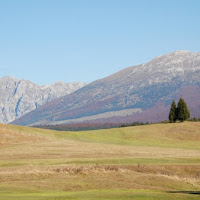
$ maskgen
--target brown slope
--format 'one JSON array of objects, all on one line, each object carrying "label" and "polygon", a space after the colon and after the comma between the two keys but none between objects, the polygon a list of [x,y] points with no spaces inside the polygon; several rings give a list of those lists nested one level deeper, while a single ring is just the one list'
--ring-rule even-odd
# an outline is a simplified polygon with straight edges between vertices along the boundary
[{"label": "brown slope", "polygon": [[[91,120],[90,123],[96,123],[94,122],[103,123],[121,123],[142,122],[157,122],[161,121],[168,120],[168,116],[170,107],[169,103],[167,106],[164,102],[157,102],[154,106],[148,109],[143,111],[142,113],[138,113],[133,115],[122,117],[116,117],[104,118],[96,120]],[[177,103],[181,97],[184,98],[187,103],[189,109],[192,117],[200,118],[200,100],[199,102],[200,96],[200,87],[196,85],[188,85],[190,86],[185,86],[180,89],[175,95],[174,98]]]}]

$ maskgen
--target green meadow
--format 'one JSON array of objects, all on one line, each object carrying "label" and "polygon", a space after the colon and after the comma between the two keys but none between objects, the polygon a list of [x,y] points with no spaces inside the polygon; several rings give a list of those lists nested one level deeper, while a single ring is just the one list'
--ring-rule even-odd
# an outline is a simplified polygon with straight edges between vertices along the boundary
[{"label": "green meadow", "polygon": [[36,200],[40,200],[91,199],[116,199],[123,200],[128,199],[151,200],[164,199],[196,200],[200,199],[200,122],[183,122],[185,123],[165,124],[158,124],[101,130],[73,132],[57,131],[10,125],[0,125],[0,199],[5,200]]}]

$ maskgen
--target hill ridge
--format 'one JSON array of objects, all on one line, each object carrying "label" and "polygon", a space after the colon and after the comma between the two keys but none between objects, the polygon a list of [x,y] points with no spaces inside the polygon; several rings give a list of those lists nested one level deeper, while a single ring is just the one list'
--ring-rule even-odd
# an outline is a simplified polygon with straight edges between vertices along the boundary
[{"label": "hill ridge", "polygon": [[[178,51],[157,57],[144,64],[129,67],[102,79],[97,80],[89,84],[83,88],[69,95],[63,97],[47,104],[17,120],[12,123],[24,125],[55,124],[60,121],[75,119],[88,116],[94,116],[102,113],[127,109],[139,109],[143,111],[140,114],[136,113],[132,115],[132,121],[137,121],[139,116],[140,121],[154,121],[167,119],[167,112],[169,105],[173,99],[178,99],[181,95],[192,101],[188,102],[191,109],[191,116],[198,116],[197,110],[200,108],[200,104],[196,101],[200,96],[200,79],[200,53],[195,53],[187,51]],[[151,119],[146,117],[144,113],[148,113],[151,108],[155,117]],[[160,114],[156,108],[160,104],[161,113]],[[196,91],[195,97],[190,91],[191,90]],[[121,119],[126,120],[126,114]]]}]

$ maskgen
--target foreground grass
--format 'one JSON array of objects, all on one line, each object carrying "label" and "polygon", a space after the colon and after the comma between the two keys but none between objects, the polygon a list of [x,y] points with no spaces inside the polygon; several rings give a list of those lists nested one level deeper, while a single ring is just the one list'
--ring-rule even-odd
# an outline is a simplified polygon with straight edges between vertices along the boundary
[{"label": "foreground grass", "polygon": [[63,132],[25,127],[6,125],[0,125],[0,199],[5,200],[18,199],[22,200],[31,199],[111,199],[139,199],[143,200],[166,199],[200,199],[199,190],[200,192],[200,122],[185,122],[187,123],[165,124],[161,124],[104,130],[73,132]]},{"label": "foreground grass", "polygon": [[177,193],[163,192],[159,191],[139,190],[97,190],[93,191],[75,192],[53,192],[53,193],[49,191],[47,192],[34,192],[20,191],[13,193],[13,191],[11,190],[5,190],[1,195],[0,199],[9,200],[14,200],[18,199],[23,200],[56,200],[54,199],[61,200],[71,200],[69,199],[78,200],[127,200],[131,199],[144,200],[156,200],[160,199],[165,200],[196,200],[200,199],[198,195],[199,194],[188,194],[193,192],[183,193],[179,192]]},{"label": "foreground grass", "polygon": [[94,158],[86,159],[80,159],[82,158],[76,159],[67,159],[63,158],[63,159],[35,159],[30,159],[32,160],[27,159],[19,160],[21,159],[7,160],[0,160],[0,167],[24,166],[31,165],[41,166],[48,165],[64,165],[68,164],[72,165],[73,164],[90,165],[94,164],[94,165],[98,164],[99,165],[103,164],[112,165],[112,164],[119,165],[131,165],[131,164],[135,165],[139,163],[139,164],[146,165],[151,165],[156,164],[161,165],[165,164],[166,165],[178,165],[178,164],[182,165],[186,165],[190,164],[195,165],[199,165],[200,163],[200,159],[199,157],[185,158],[157,158],[119,158],[121,157],[113,159],[109,158],[105,159],[104,158],[98,159]]}]

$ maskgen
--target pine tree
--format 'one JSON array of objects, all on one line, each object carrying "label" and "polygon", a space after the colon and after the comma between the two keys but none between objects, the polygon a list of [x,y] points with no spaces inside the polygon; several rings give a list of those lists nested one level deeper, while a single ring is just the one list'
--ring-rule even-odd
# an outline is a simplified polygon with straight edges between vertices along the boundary
[{"label": "pine tree", "polygon": [[169,119],[170,123],[175,122],[176,122],[177,117],[176,116],[176,104],[174,100],[173,101],[171,105],[169,116]]},{"label": "pine tree", "polygon": [[182,122],[187,119],[190,118],[190,111],[189,111],[186,103],[183,98],[179,98],[181,99],[179,100],[178,105],[176,111],[177,119],[181,121]]}]

